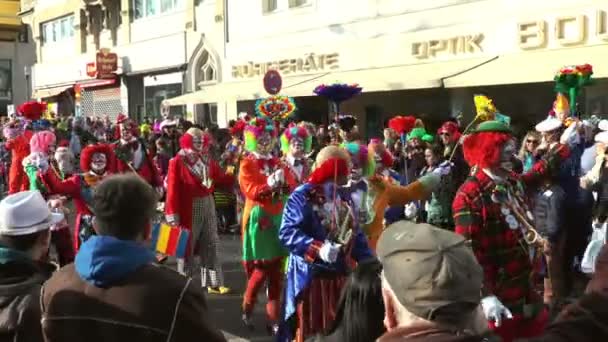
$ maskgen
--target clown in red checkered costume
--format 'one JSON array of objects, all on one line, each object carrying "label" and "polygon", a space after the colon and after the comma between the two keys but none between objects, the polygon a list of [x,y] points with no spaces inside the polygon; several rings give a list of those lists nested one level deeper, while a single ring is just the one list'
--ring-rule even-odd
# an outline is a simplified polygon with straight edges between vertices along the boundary
[{"label": "clown in red checkered costume", "polygon": [[474,132],[466,137],[463,143],[464,157],[472,168],[471,175],[459,189],[453,203],[455,231],[469,239],[473,250],[484,271],[483,298],[482,305],[491,329],[506,342],[521,338],[534,337],[542,332],[547,322],[548,316],[541,297],[536,292],[533,285],[534,265],[538,261],[539,249],[538,242],[531,238],[535,232],[533,228],[532,215],[527,206],[526,191],[544,177],[551,170],[559,166],[559,162],[569,154],[568,148],[562,145],[552,150],[527,173],[519,176],[512,171],[512,159],[515,152],[515,143],[508,125],[498,121],[487,121],[480,124]]}]

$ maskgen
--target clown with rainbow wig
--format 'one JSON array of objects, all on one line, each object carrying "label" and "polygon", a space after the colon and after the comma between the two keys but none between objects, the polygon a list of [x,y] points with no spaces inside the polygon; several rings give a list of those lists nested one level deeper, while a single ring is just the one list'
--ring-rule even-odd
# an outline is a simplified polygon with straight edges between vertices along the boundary
[{"label": "clown with rainbow wig", "polygon": [[286,180],[288,171],[284,163],[278,158],[272,154],[277,142],[277,131],[274,122],[268,119],[259,117],[251,120],[245,128],[244,135],[245,147],[249,154],[241,160],[239,172],[239,184],[245,200],[242,222],[242,231],[243,261],[247,277],[247,284],[242,305],[242,320],[247,327],[253,328],[251,318],[258,294],[266,281],[268,285],[268,301],[266,308],[269,332],[273,334],[277,332],[280,310],[280,302],[283,274],[283,261],[287,253],[279,241],[278,232],[281,221],[285,196],[289,191],[288,184]]},{"label": "clown with rainbow wig", "polygon": [[281,150],[283,154],[283,162],[287,167],[286,180],[291,190],[295,189],[298,185],[304,182],[308,177],[311,171],[312,162],[307,156],[312,151],[312,137],[306,127],[296,125],[287,128],[281,136],[280,140],[281,144]]}]

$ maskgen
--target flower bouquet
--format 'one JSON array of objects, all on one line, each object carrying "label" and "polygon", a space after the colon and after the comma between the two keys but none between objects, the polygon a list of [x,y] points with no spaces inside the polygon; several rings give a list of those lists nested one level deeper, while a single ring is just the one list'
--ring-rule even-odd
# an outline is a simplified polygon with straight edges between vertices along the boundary
[{"label": "flower bouquet", "polygon": [[570,102],[570,111],[573,116],[576,113],[577,99],[581,89],[586,86],[592,84],[593,67],[589,64],[583,64],[585,65],[568,66],[562,67],[557,73],[554,78],[555,84],[555,91],[559,93],[568,94]]}]

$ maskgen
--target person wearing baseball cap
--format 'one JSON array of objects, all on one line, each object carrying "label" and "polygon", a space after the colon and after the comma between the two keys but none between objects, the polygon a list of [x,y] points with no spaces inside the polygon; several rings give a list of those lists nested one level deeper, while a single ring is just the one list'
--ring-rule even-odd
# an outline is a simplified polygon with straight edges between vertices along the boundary
[{"label": "person wearing baseball cap", "polygon": [[400,221],[391,225],[382,233],[377,246],[377,255],[383,266],[382,280],[385,315],[384,322],[388,332],[377,340],[381,342],[392,341],[452,341],[473,342],[486,340],[483,335],[487,330],[487,321],[480,307],[483,272],[472,251],[463,237],[449,231],[426,224],[418,224],[407,221]]},{"label": "person wearing baseball cap", "polygon": [[42,332],[40,322],[41,317],[39,296],[41,291],[41,286],[51,275],[56,268],[47,262],[51,234],[50,229],[51,225],[58,223],[63,219],[63,213],[52,213],[39,191],[25,191],[9,195],[0,202],[0,334],[3,340],[18,341],[42,341]]}]

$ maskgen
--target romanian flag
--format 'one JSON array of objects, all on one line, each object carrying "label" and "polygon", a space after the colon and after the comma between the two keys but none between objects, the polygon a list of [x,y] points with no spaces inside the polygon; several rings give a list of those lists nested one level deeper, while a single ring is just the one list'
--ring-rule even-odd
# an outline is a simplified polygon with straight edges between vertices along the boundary
[{"label": "romanian flag", "polygon": [[186,229],[182,229],[178,227],[173,227],[165,223],[158,223],[153,226],[151,237],[151,248],[157,252],[179,258],[185,258],[187,249],[190,232]]}]

